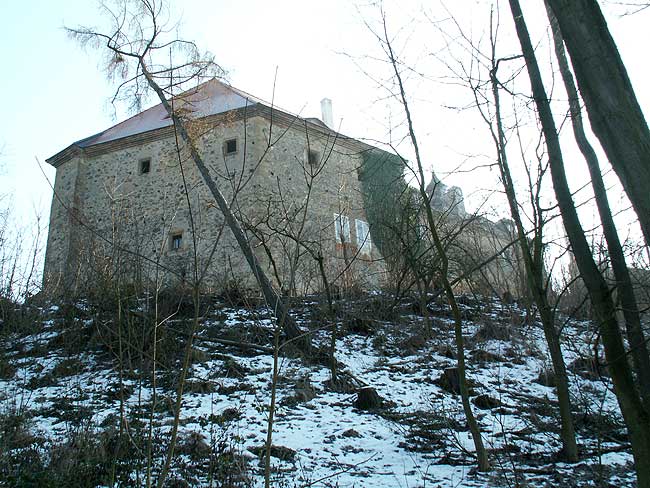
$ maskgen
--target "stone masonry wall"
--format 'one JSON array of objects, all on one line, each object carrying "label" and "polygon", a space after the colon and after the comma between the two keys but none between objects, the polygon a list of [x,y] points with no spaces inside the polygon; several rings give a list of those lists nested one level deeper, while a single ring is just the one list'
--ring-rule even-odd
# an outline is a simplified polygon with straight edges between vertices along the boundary
[{"label": "stone masonry wall", "polygon": [[[173,134],[165,138],[103,152],[97,147],[73,158],[57,168],[46,259],[46,289],[64,286],[70,292],[123,275],[130,281],[162,280],[168,285],[190,279],[194,272],[191,222],[194,222],[199,268],[206,287],[221,287],[233,279],[240,285],[255,287],[254,279],[212,197],[185,151],[177,152]],[[198,147],[220,188],[245,225],[261,263],[283,289],[304,292],[321,288],[314,253],[318,250],[323,254],[329,278],[339,285],[361,278],[364,284],[376,284],[382,268],[370,260],[378,254],[357,256],[355,219],[365,220],[356,171],[360,156],[321,135],[306,132],[304,127],[273,128],[271,148],[267,143],[271,125],[267,119],[258,116],[247,119],[222,120],[215,126],[207,126],[202,120],[192,124],[191,131],[198,136]],[[334,243],[334,216],[342,212],[350,218],[350,243]],[[312,165],[306,160],[308,145],[321,155],[318,164]],[[225,155],[224,141],[237,138],[237,153]],[[141,174],[140,165],[145,158],[150,160],[150,172]],[[174,249],[174,236],[182,235],[178,249]]]},{"label": "stone masonry wall", "polygon": [[[381,257],[369,241],[364,248],[357,232],[357,221],[367,222],[358,176],[362,158],[358,151],[342,145],[333,135],[310,129],[298,123],[285,132],[276,129],[271,135],[272,145],[263,157],[253,185],[254,202],[248,215],[249,222],[259,228],[259,238],[270,240],[271,255],[278,265],[279,280],[285,289],[296,288],[298,294],[321,288],[322,280],[318,272],[318,256],[322,255],[329,282],[338,287],[359,286],[365,288],[374,288],[380,285],[384,272]],[[347,218],[349,235],[343,232],[343,239],[336,240],[335,221],[337,214]],[[261,118],[255,121],[261,140],[268,141],[271,127],[268,120]],[[264,261],[269,266],[270,257]],[[312,160],[307,154],[312,151]]]},{"label": "stone masonry wall", "polygon": [[76,221],[75,216],[78,204],[76,197],[76,192],[79,176],[80,168],[83,164],[83,155],[77,154],[64,165],[57,169],[50,215],[50,230],[48,237],[46,251],[46,260],[44,274],[44,282],[45,288],[67,288],[70,284],[70,278],[74,273],[74,269],[67,269],[66,265],[73,245],[74,228]]}]

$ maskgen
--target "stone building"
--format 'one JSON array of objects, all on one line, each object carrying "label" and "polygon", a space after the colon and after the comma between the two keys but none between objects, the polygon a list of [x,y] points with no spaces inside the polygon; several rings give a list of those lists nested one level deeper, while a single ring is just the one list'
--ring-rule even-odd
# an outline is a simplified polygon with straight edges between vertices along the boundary
[{"label": "stone building", "polygon": [[[407,258],[413,252],[427,258],[431,245],[420,228],[422,205],[403,179],[406,160],[334,131],[330,100],[322,101],[323,120],[295,116],[231,86],[213,79],[172,99],[175,112],[182,115],[197,148],[219,188],[238,218],[266,274],[282,292],[298,295],[321,290],[325,282],[337,288],[375,288],[401,280],[416,266],[432,268],[424,271],[435,274],[435,261]],[[47,294],[80,294],[117,282],[167,288],[200,280],[202,288],[217,291],[227,287],[256,288],[256,280],[164,107],[160,103],[102,132],[76,142],[47,160],[56,170],[44,272],[44,287]],[[461,188],[448,188],[435,177],[427,191],[448,245],[454,275],[462,276],[487,257],[500,252],[512,240],[512,229],[505,223],[494,223],[465,211]],[[485,291],[510,292],[522,278],[512,248],[480,270],[474,270],[471,279]]]},{"label": "stone building", "polygon": [[[380,160],[386,153],[331,130],[331,101],[323,101],[324,121],[298,117],[219,81],[213,79],[173,99],[174,109],[187,119],[190,132],[215,181],[237,215],[264,269],[281,290],[299,294],[322,288],[321,261],[329,282],[337,286],[375,287],[381,284],[385,273],[366,210],[370,191],[380,191],[379,186],[364,183],[364,163],[371,154]],[[158,104],[98,134],[77,141],[47,160],[56,170],[43,282],[47,293],[77,293],[118,280],[131,283],[173,285],[193,280],[196,271],[204,287],[216,289],[234,284],[251,288],[256,283],[227,225],[188,154],[163,106]],[[386,156],[386,164],[400,165]]]}]

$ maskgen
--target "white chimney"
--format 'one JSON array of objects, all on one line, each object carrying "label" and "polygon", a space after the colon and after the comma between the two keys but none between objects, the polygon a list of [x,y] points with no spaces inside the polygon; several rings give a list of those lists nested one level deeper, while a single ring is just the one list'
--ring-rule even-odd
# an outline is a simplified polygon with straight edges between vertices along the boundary
[{"label": "white chimney", "polygon": [[333,121],[332,102],[330,98],[325,98],[321,100],[321,104],[322,120],[329,128],[333,128]]}]

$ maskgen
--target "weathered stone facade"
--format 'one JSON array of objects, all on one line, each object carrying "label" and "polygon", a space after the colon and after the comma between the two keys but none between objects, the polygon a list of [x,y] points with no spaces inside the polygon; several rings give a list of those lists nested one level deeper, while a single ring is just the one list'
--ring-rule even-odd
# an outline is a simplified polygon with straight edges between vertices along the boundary
[{"label": "weathered stone facade", "polygon": [[[174,284],[195,279],[194,245],[198,272],[205,288],[220,288],[234,281],[240,286],[255,287],[255,279],[204,182],[164,114],[156,106],[96,136],[77,142],[47,161],[57,168],[45,264],[45,290],[50,293],[65,292],[80,293],[87,287],[118,279],[132,282]],[[321,255],[329,282],[337,286],[378,287],[384,275],[379,253],[366,234],[369,228],[359,176],[366,145],[336,133],[319,121],[291,116],[214,80],[207,85],[213,91],[196,103],[199,108],[189,127],[198,148],[215,181],[241,221],[265,271],[286,292],[303,293],[321,289],[318,261]],[[341,216],[338,232],[335,225],[337,214]]]}]

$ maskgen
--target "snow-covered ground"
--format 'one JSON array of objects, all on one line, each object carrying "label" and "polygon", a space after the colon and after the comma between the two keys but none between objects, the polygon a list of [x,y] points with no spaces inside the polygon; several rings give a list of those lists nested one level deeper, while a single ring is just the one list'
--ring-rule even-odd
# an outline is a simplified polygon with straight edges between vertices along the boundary
[{"label": "snow-covered ground", "polygon": [[[560,459],[559,422],[554,387],[539,384],[540,373],[551,368],[539,323],[524,324],[522,311],[495,302],[464,301],[466,353],[473,405],[494,470],[478,474],[472,453],[474,449],[457,394],[438,386],[445,369],[455,367],[453,324],[444,305],[432,305],[432,332],[425,339],[423,318],[405,306],[389,320],[376,311],[381,295],[341,304],[337,356],[345,378],[355,378],[374,388],[383,399],[383,407],[370,411],[355,409],[356,391],[343,388],[331,391],[329,368],[297,357],[281,357],[272,445],[273,486],[374,487],[601,486],[633,486],[632,461],[615,397],[604,371],[579,371],[593,354],[593,333],[589,324],[570,320],[563,328],[563,345],[567,365],[573,364],[570,382],[581,457],[579,464],[563,464]],[[152,413],[153,387],[151,369],[117,368],[117,351],[101,345],[107,323],[84,310],[84,318],[66,326],[57,307],[42,311],[42,325],[35,334],[3,334],[3,365],[0,383],[0,415],[21,416],[42,450],[82,430],[99,436],[123,417],[130,419],[127,430],[137,453],[147,449],[151,422],[155,472],[160,466],[169,442],[175,396],[174,378],[181,367],[177,361],[171,369],[158,368],[155,407]],[[273,361],[270,353],[222,345],[208,339],[230,338],[271,346],[273,322],[266,311],[217,307],[202,321],[180,415],[179,444],[170,479],[187,486],[233,486],[263,486],[263,463],[260,456],[266,442]],[[306,303],[296,310],[301,326],[314,329],[313,344],[328,345],[330,331],[319,324],[318,303]],[[233,453],[226,468],[233,484],[216,483],[215,458],[224,466],[223,452]],[[144,467],[140,464],[130,476],[135,486],[144,477]],[[71,328],[77,338],[90,343],[70,347]]]}]

